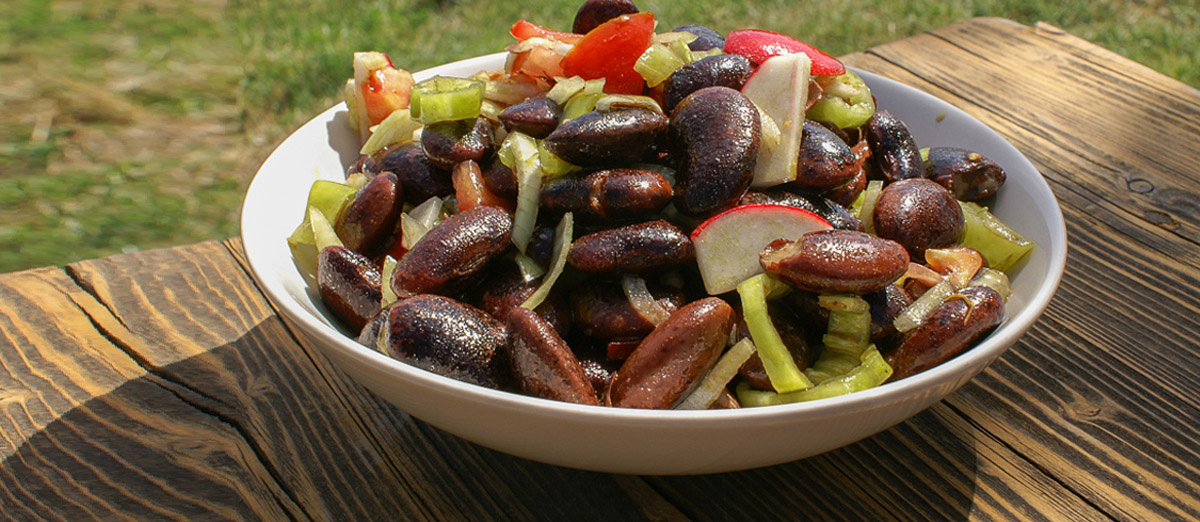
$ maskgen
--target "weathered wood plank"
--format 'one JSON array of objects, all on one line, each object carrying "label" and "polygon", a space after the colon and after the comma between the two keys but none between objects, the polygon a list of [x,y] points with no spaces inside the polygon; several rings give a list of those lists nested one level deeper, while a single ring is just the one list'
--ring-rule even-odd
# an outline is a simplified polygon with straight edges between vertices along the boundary
[{"label": "weathered wood plank", "polygon": [[177,394],[170,383],[144,370],[113,341],[123,335],[121,324],[105,312],[104,307],[81,289],[60,269],[50,268],[0,276],[0,391],[3,395],[0,430],[4,437],[0,473],[0,502],[5,516],[17,519],[64,520],[162,518],[286,519],[294,507],[278,492],[282,489],[233,427]]},{"label": "weathered wood plank", "polygon": [[[1129,520],[1200,518],[1200,454],[1196,450],[1200,404],[1194,372],[1200,363],[1195,336],[1200,330],[1200,258],[1195,225],[1200,197],[1195,188],[1200,166],[1161,131],[1180,128],[1179,135],[1197,135],[1196,116],[1200,114],[1200,93],[1050,28],[1031,29],[996,20],[976,20],[876,48],[850,59],[853,64],[901,80],[954,103],[1008,137],[1050,180],[1067,218],[1071,246],[1065,279],[1045,316],[1015,348],[947,402],[1113,518]],[[1050,82],[1062,88],[1037,88]]]},{"label": "weathered wood plank", "polygon": [[[1200,243],[1200,170],[1186,138],[1200,136],[1200,92],[1071,36],[1047,30],[1037,30],[1002,20],[984,19],[950,26],[871,49],[867,55],[850,61],[870,67],[882,61],[883,71],[953,103],[1008,137],[1039,166],[1047,177],[1070,185],[1072,190],[1095,194],[1089,197],[1138,228],[1129,231],[1147,245],[1200,267],[1195,244]],[[1172,241],[1174,237],[1185,238],[1187,242]]]},{"label": "weathered wood plank", "polygon": [[[17,518],[94,518],[352,519],[481,520],[501,518],[606,520],[640,518],[646,513],[663,511],[644,491],[627,493],[629,486],[608,476],[542,465],[484,449],[415,421],[349,381],[318,354],[297,344],[226,247],[213,243],[121,256],[36,272],[56,276],[55,285],[33,285],[28,274],[0,276],[5,293],[1,317],[30,317],[1,331],[0,357],[12,378],[0,377],[10,404],[27,394],[50,395],[57,383],[89,385],[24,429],[3,427],[14,450],[3,459],[3,504],[29,505]],[[51,337],[87,335],[103,354],[73,360],[75,340]],[[90,384],[107,364],[124,370],[106,378],[107,387]],[[56,357],[31,369],[19,363],[31,354]],[[42,314],[20,314],[27,302],[47,303]],[[57,355],[55,346],[73,350]]]},{"label": "weathered wood plank", "polygon": [[[666,497],[699,520],[759,519],[820,520],[1057,520],[1103,520],[1107,518],[1002,443],[943,403],[892,429],[848,447],[791,464],[730,474],[689,477],[664,477],[649,479]],[[711,492],[705,495],[695,495],[696,490]]]}]

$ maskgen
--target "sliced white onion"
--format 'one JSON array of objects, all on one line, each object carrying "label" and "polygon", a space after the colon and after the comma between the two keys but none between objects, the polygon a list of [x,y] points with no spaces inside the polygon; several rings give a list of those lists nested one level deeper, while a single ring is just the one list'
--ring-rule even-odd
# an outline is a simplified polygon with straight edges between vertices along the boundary
[{"label": "sliced white onion", "polygon": [[420,221],[414,218],[407,213],[402,213],[400,217],[401,235],[401,240],[402,246],[406,249],[410,249],[431,229]]},{"label": "sliced white onion", "polygon": [[385,308],[399,299],[393,290],[390,283],[394,270],[397,264],[397,260],[393,257],[389,255],[384,259],[381,281],[381,309]]},{"label": "sliced white onion", "polygon": [[546,97],[558,104],[560,106],[564,106],[569,99],[574,95],[582,91],[585,85],[585,80],[578,76],[573,76],[569,78],[559,77],[555,77],[555,85],[547,92]]},{"label": "sliced white onion", "polygon": [[518,193],[511,238],[518,251],[524,253],[534,229],[538,212],[538,199],[542,183],[542,171],[537,144],[534,138],[519,132],[512,132],[501,146],[501,158],[506,151],[513,163],[510,167],[515,171],[518,183]]},{"label": "sliced white onion", "polygon": [[432,229],[440,220],[443,207],[443,200],[437,196],[433,196],[408,211],[409,216],[423,225],[428,229]]},{"label": "sliced white onion", "polygon": [[626,274],[622,279],[622,287],[627,299],[640,316],[656,326],[663,323],[671,314],[657,302],[649,291],[644,280],[636,275]]},{"label": "sliced white onion", "polygon": [[864,192],[864,200],[858,218],[863,223],[864,229],[867,233],[874,234],[875,232],[873,217],[874,210],[878,199],[882,191],[883,183],[881,180],[871,180]]},{"label": "sliced white onion", "polygon": [[756,351],[755,345],[749,338],[745,338],[732,346],[719,360],[692,392],[677,405],[675,409],[707,409],[718,397],[732,379],[736,376],[739,369]]},{"label": "sliced white onion", "polygon": [[897,316],[893,323],[897,330],[902,333],[918,327],[930,313],[938,307],[948,297],[954,293],[953,285],[946,280],[942,280],[928,290],[919,298]]},{"label": "sliced white onion", "polygon": [[526,283],[531,282],[542,276],[546,273],[546,269],[541,266],[529,256],[521,253],[517,253],[514,258],[523,279]]},{"label": "sliced white onion", "polygon": [[626,108],[641,108],[660,114],[664,114],[662,108],[654,99],[647,96],[637,95],[609,94],[599,99],[596,103],[595,109],[598,111],[608,111],[613,109]]},{"label": "sliced white onion", "polygon": [[908,269],[901,277],[898,282],[898,285],[909,279],[915,280],[923,284],[928,287],[932,287],[945,280],[944,276],[928,267],[914,262],[910,262]]},{"label": "sliced white onion", "polygon": [[986,286],[998,292],[1005,301],[1012,294],[1012,290],[1008,276],[1004,272],[991,268],[986,267],[981,269],[971,281],[967,285],[968,287],[973,286]]},{"label": "sliced white onion", "polygon": [[542,282],[535,291],[526,301],[522,303],[521,307],[532,310],[537,308],[544,300],[552,287],[564,269],[573,238],[573,216],[571,212],[567,212],[563,216],[556,230],[553,254],[549,271],[543,278]]}]

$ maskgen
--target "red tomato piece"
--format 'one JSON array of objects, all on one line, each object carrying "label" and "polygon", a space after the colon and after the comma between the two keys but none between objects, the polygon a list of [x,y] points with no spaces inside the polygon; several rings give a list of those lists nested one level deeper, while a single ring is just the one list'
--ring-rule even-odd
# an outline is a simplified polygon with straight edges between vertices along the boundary
[{"label": "red tomato piece", "polygon": [[624,340],[618,340],[610,341],[606,348],[607,356],[610,360],[626,360],[632,352],[638,347],[643,339],[626,339]]},{"label": "red tomato piece", "polygon": [[[394,239],[393,243],[385,254],[385,256],[390,256],[397,260],[398,260],[409,250],[403,246],[403,241],[400,240],[400,235],[397,235]],[[381,272],[383,268],[383,257],[381,256],[380,260],[377,264]],[[391,283],[386,281],[382,284],[389,284]]]},{"label": "red tomato piece", "polygon": [[363,100],[371,125],[379,124],[395,110],[408,108],[414,79],[407,71],[387,67],[372,71],[367,75],[367,80],[361,87]]},{"label": "red tomato piece", "polygon": [[742,55],[756,65],[760,64],[773,56],[798,53],[805,53],[812,61],[811,74],[818,76],[838,76],[845,73],[845,66],[837,59],[812,46],[786,35],[766,30],[746,29],[731,32],[726,36],[725,53]]},{"label": "red tomato piece", "polygon": [[480,167],[474,161],[462,162],[455,167],[452,173],[452,183],[455,190],[456,203],[460,211],[465,211],[478,206],[492,206],[502,208],[510,212],[514,211],[515,205],[511,202],[493,192],[484,184]]},{"label": "red tomato piece", "polygon": [[510,33],[521,42],[530,38],[537,37],[552,39],[563,43],[574,44],[584,37],[584,35],[553,30],[524,20],[515,23],[510,29]]},{"label": "red tomato piece", "polygon": [[631,15],[622,15],[598,26],[585,35],[561,61],[565,76],[579,76],[586,79],[606,78],[604,92],[622,94],[642,94],[645,80],[633,68],[638,59],[651,44],[655,25],[654,16],[650,11]]}]

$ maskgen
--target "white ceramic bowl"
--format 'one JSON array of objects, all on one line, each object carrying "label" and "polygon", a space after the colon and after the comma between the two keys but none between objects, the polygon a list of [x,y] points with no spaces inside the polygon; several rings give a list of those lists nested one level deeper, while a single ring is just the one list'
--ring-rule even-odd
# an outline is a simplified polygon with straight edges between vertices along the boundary
[{"label": "white ceramic bowl", "polygon": [[[1007,305],[1007,320],[983,342],[949,362],[905,380],[842,397],[777,407],[703,411],[648,411],[575,405],[501,392],[452,380],[408,365],[360,345],[329,320],[314,285],[299,273],[285,239],[303,218],[307,191],[314,179],[343,180],[345,165],[357,158],[358,138],[347,126],[344,104],[328,109],[295,132],[267,159],[250,185],[243,207],[242,238],[254,276],[271,301],[341,369],[378,395],[425,422],[479,444],[511,454],[548,463],[590,470],[635,474],[689,474],[732,471],[789,462],[850,444],[894,425],[927,408],[968,381],[1019,339],[1046,307],[1060,281],[1066,257],[1066,235],[1061,213],[1053,194],[1033,165],[998,134],[958,109],[908,86],[868,73],[861,73],[883,107],[905,121],[921,146],[940,145],[971,148],[998,162],[1009,175],[992,211],[1038,245],[1013,282],[1014,292]],[[437,74],[459,76],[503,67],[503,53],[455,62],[415,74],[418,81]]]}]

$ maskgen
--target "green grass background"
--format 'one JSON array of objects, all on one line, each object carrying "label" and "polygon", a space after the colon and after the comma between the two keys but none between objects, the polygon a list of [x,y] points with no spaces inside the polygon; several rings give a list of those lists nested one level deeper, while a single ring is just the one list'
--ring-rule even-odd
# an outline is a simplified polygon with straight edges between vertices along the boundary
[{"label": "green grass background", "polygon": [[[280,140],[314,114],[338,100],[353,50],[386,51],[398,66],[414,70],[465,57],[498,51],[511,41],[506,28],[521,17],[554,28],[569,29],[578,1],[508,2],[481,1],[186,0],[6,0],[0,8],[0,214],[0,272],[64,263],[113,253],[235,236],[242,192],[258,164]],[[1200,86],[1200,1],[1031,0],[763,1],[732,0],[715,2],[641,1],[638,7],[655,12],[662,30],[687,23],[702,23],[722,31],[755,26],[795,35],[837,56],[976,16],[1000,16],[1030,25],[1043,20],[1194,86]]]}]

